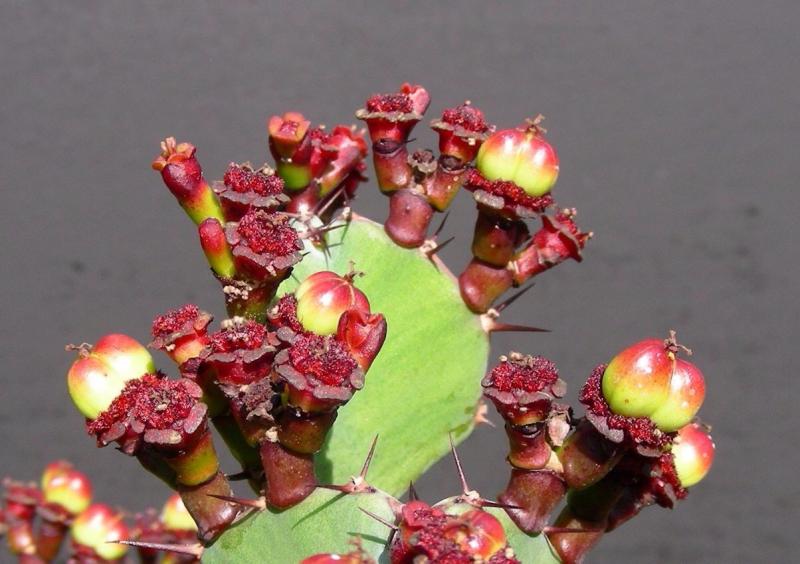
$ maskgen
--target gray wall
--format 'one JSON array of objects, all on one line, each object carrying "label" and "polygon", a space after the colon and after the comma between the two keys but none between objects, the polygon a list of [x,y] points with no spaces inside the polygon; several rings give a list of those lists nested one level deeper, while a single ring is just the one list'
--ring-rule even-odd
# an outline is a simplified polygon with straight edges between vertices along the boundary
[{"label": "gray wall", "polygon": [[[0,391],[0,473],[32,478],[53,457],[68,457],[94,477],[100,499],[137,509],[160,502],[165,493],[154,480],[111,449],[94,449],[67,397],[62,377],[70,361],[62,346],[116,329],[145,340],[152,315],[191,299],[220,315],[220,298],[195,242],[195,233],[149,166],[160,138],[169,133],[194,142],[209,176],[219,176],[229,160],[265,159],[265,118],[271,113],[297,108],[318,122],[348,121],[368,93],[392,89],[404,79],[424,84],[434,96],[431,114],[469,97],[496,123],[507,126],[542,111],[563,164],[557,199],[581,209],[580,223],[597,231],[583,265],[568,264],[545,276],[513,312],[512,319],[553,328],[553,334],[497,337],[495,355],[512,348],[550,356],[575,391],[593,366],[635,339],[677,328],[707,376],[709,392],[702,416],[714,424],[719,456],[710,478],[672,513],[653,509],[601,543],[596,562],[778,562],[794,551],[798,514],[796,382],[798,256],[790,227],[798,210],[796,176],[800,56],[797,1],[660,2],[392,3],[278,3],[269,9],[248,3],[5,2],[0,8],[1,239],[0,348],[3,370]],[[491,496],[504,484],[504,439],[498,430],[479,429],[462,450],[473,484]],[[474,210],[465,195],[459,199],[446,230],[459,238],[443,255],[456,269],[466,262]],[[457,484],[448,460],[419,484],[428,499],[451,492]],[[367,185],[356,203],[359,211],[382,220],[387,202]],[[434,137],[420,127],[418,138],[429,146]]]}]

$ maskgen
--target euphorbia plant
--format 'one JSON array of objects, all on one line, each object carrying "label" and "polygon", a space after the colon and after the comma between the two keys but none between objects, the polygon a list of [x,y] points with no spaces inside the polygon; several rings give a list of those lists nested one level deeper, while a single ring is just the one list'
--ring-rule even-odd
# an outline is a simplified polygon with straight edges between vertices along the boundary
[{"label": "euphorbia plant", "polygon": [[[538,116],[512,128],[495,128],[470,101],[447,108],[430,125],[438,133],[438,150],[411,148],[411,135],[431,103],[426,89],[405,83],[395,93],[371,95],[355,115],[366,124],[367,132],[340,124],[328,130],[293,110],[267,119],[268,146],[275,166],[230,163],[221,181],[206,181],[194,145],[167,137],[152,165],[197,228],[200,246],[221,289],[228,318],[213,326],[212,316],[190,303],[155,317],[150,348],[163,352],[174,365],[174,378],[158,371],[148,350],[128,336],[111,334],[92,345],[82,344],[67,377],[71,397],[99,446],[113,443],[178,492],[159,517],[145,512],[125,534],[113,511],[94,505],[75,517],[73,555],[77,561],[107,561],[122,557],[119,545],[99,545],[93,530],[135,546],[143,562],[203,559],[209,562],[492,563],[579,562],[601,537],[653,504],[670,507],[706,474],[714,453],[708,429],[694,420],[706,392],[702,373],[689,361],[674,335],[636,343],[593,371],[579,394],[586,416],[578,417],[564,400],[567,385],[552,360],[511,351],[487,372],[490,336],[495,331],[540,331],[499,319],[520,292],[498,302],[507,291],[569,259],[579,261],[591,234],[577,227],[575,209],[557,207],[552,192],[561,165]],[[469,488],[456,456],[461,492],[436,504],[418,500],[412,486],[404,502],[401,493],[485,417],[485,402],[493,403],[504,423],[511,477],[494,501]],[[3,517],[12,550],[21,560],[53,556],[45,520],[35,525],[35,509],[57,502],[74,514],[79,508],[51,491],[48,477],[42,490],[9,484]],[[463,185],[478,206],[469,262],[456,278],[438,256],[440,228],[430,229],[436,213],[446,211]],[[369,136],[378,188],[389,198],[388,218],[383,226],[358,215],[350,207],[366,167]],[[241,467],[220,469],[212,430],[216,429]],[[256,496],[236,492],[234,478],[247,479]],[[368,450],[367,458],[357,475],[357,455]]]}]

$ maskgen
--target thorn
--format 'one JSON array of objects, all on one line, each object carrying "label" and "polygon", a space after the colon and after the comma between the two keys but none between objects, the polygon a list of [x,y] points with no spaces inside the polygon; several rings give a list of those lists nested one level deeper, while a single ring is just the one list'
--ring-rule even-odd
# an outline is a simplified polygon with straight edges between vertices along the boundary
[{"label": "thorn", "polygon": [[363,508],[359,507],[360,511],[366,514],[370,517],[389,528],[394,532],[398,530],[397,526],[387,521],[381,517],[375,514],[370,511]]},{"label": "thorn", "polygon": [[432,239],[436,239],[438,236],[442,231],[446,223],[450,213],[449,209],[444,215],[443,218],[441,222],[435,231],[432,237]]},{"label": "thorn", "polygon": [[261,510],[266,509],[266,503],[264,498],[251,499],[241,498],[216,494],[206,494],[210,497],[245,507]]},{"label": "thorn", "polygon": [[481,321],[483,328],[486,333],[505,332],[550,332],[550,330],[548,329],[531,326],[498,322],[495,318],[487,313],[481,316]]},{"label": "thorn", "polygon": [[536,284],[532,282],[527,286],[523,288],[502,302],[494,308],[498,314],[500,313],[514,302],[520,297],[531,289],[534,285]]},{"label": "thorn", "polygon": [[506,509],[522,509],[522,507],[517,505],[510,504],[506,504],[499,502],[487,500],[480,500],[481,507],[490,507]]},{"label": "thorn", "polygon": [[358,477],[362,480],[365,480],[371,463],[375,452],[378,439],[377,433],[371,444],[371,446]]},{"label": "thorn", "polygon": [[465,496],[471,493],[471,491],[467,483],[460,460],[458,456],[456,448],[453,439],[452,433],[449,433],[448,435],[452,454],[454,459],[461,485],[462,489],[462,492]]},{"label": "thorn", "polygon": [[543,528],[542,532],[546,534],[553,533],[573,533],[577,534],[582,533],[591,533],[604,532],[604,529],[596,528],[598,529],[571,528],[558,527],[548,526]]},{"label": "thorn", "polygon": [[202,554],[204,550],[202,545],[198,544],[180,544],[158,543],[154,543],[130,540],[117,540],[113,541],[107,541],[107,543],[121,544],[135,547],[144,548],[193,556],[199,558]]},{"label": "thorn", "polygon": [[411,482],[410,481],[408,490],[409,496],[409,501],[416,501],[420,499],[417,490],[416,490],[413,482]]},{"label": "thorn", "polygon": [[437,244],[434,238],[427,239],[420,248],[420,250],[433,265],[438,270],[439,267],[434,260],[435,254],[455,239],[454,235],[440,244]]},{"label": "thorn", "polygon": [[345,187],[343,183],[338,189],[330,193],[326,198],[319,202],[315,208],[312,212],[313,215],[319,216],[325,212],[337,199],[344,191]]},{"label": "thorn", "polygon": [[250,474],[244,470],[239,472],[225,475],[228,480],[233,481],[242,481],[250,478]]}]

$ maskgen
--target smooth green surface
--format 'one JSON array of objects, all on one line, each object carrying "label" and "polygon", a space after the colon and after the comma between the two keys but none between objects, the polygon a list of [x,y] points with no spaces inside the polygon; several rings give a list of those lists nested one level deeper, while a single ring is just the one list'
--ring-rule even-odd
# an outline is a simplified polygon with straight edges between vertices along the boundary
[{"label": "smooth green surface", "polygon": [[390,522],[395,521],[386,497],[383,493],[346,495],[330,490],[318,489],[300,505],[279,513],[266,511],[252,516],[227,532],[211,547],[204,554],[202,559],[205,564],[239,564],[243,563],[292,564],[314,554],[323,553],[335,553],[344,554],[353,550],[352,540],[360,537],[364,549],[377,559],[383,552],[390,533],[388,527],[364,513],[362,508],[375,514]]},{"label": "smooth green surface", "polygon": [[367,374],[365,386],[341,409],[327,444],[318,457],[318,472],[321,483],[341,483],[347,480],[361,460],[375,435],[379,435],[376,455],[370,471],[370,484],[398,496],[430,466],[449,451],[448,433],[452,432],[456,441],[463,440],[472,430],[475,407],[480,395],[480,381],[485,372],[489,350],[488,337],[481,327],[478,318],[463,305],[455,279],[448,273],[439,271],[420,251],[399,248],[385,235],[382,226],[362,218],[355,218],[348,226],[328,233],[330,247],[328,257],[319,249],[312,248],[278,294],[294,290],[298,283],[314,272],[326,269],[345,275],[350,269],[350,260],[365,275],[356,279],[356,284],[368,297],[373,312],[382,312],[387,318],[388,330],[386,343]]},{"label": "smooth green surface", "polygon": [[486,510],[500,520],[506,532],[508,544],[513,548],[517,559],[524,564],[560,564],[561,561],[555,553],[544,534],[540,534],[535,536],[528,535],[519,529],[511,520],[503,509],[497,508],[487,508]]}]

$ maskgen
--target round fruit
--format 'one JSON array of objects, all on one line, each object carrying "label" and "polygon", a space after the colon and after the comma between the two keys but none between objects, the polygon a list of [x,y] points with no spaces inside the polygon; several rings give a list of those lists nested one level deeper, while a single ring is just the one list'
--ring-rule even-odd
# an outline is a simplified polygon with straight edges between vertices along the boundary
[{"label": "round fruit", "polygon": [[672,452],[675,468],[682,486],[688,488],[698,483],[706,476],[713,462],[715,451],[715,445],[712,438],[705,427],[698,423],[692,423],[683,427],[679,432],[673,443]]},{"label": "round fruit", "polygon": [[476,165],[481,174],[489,180],[499,180],[512,181],[530,196],[539,197],[549,192],[556,182],[559,171],[559,162],[555,149],[542,137],[542,131],[534,121],[530,127],[501,130],[491,135],[482,145],[477,156]]},{"label": "round fruit", "polygon": [[311,275],[302,282],[295,292],[297,303],[297,318],[306,330],[321,335],[331,335],[336,333],[341,315],[346,311],[352,309],[357,309],[368,313],[370,309],[369,301],[363,293],[354,286],[353,282],[354,274],[342,276],[330,271],[322,271]]},{"label": "round fruit", "polygon": [[705,395],[705,382],[701,371],[693,364],[682,359],[677,359],[670,383],[670,390],[665,402],[649,417],[660,430],[667,432],[675,431],[687,424],[693,419],[703,402]]}]

